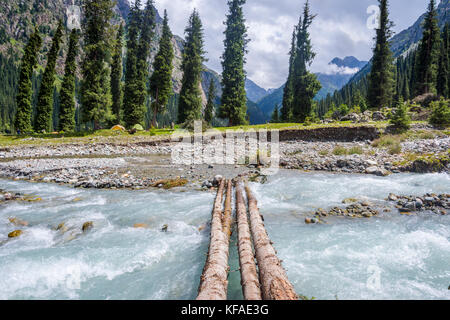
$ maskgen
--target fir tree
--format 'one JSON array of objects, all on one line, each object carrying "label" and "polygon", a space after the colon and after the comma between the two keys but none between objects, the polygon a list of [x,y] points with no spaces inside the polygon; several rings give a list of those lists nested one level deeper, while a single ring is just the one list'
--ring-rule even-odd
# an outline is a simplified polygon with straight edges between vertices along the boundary
[{"label": "fir tree", "polygon": [[393,24],[389,19],[388,0],[379,0],[380,14],[380,23],[379,27],[376,31],[376,42],[372,62],[372,68],[369,77],[368,99],[368,103],[371,108],[377,109],[390,106],[392,101],[394,86],[394,80],[393,71],[394,69],[392,53],[390,47],[389,40],[393,34],[392,31]]},{"label": "fir tree", "polygon": [[114,45],[111,68],[111,83],[112,105],[112,111],[115,116],[116,123],[121,123],[121,117],[123,97],[122,78],[123,74],[122,55],[123,41],[123,37],[124,31],[122,23],[117,32],[117,36]]},{"label": "fir tree", "polygon": [[55,70],[56,62],[60,49],[61,41],[63,34],[63,26],[60,20],[57,29],[52,40],[52,45],[47,57],[47,64],[42,79],[38,96],[38,99],[36,107],[36,116],[34,124],[34,130],[37,132],[50,132],[52,128],[53,102],[53,96],[55,76],[56,71]]},{"label": "fir tree", "polygon": [[221,105],[219,111],[221,117],[229,120],[229,126],[242,125],[247,123],[246,117],[247,111],[247,101],[245,87],[245,79],[246,77],[244,69],[246,49],[248,43],[247,34],[247,30],[245,23],[242,6],[245,4],[246,0],[228,0],[229,10],[225,24],[226,25],[224,45],[225,49],[222,59],[222,68],[223,66],[222,80],[223,92],[221,100]]},{"label": "fir tree", "polygon": [[204,118],[206,122],[210,125],[212,125],[212,122],[214,118],[215,107],[216,91],[214,80],[211,80],[209,86],[207,104],[205,110],[205,114]]},{"label": "fir tree", "polygon": [[179,100],[178,123],[183,123],[189,120],[196,120],[200,119],[202,115],[201,82],[201,74],[203,70],[203,62],[207,60],[204,57],[205,52],[203,48],[204,46],[203,33],[202,24],[198,13],[195,9],[190,17],[188,26],[185,30],[186,38],[183,54],[183,59],[181,68],[183,72],[182,85]]},{"label": "fir tree", "polygon": [[440,37],[440,30],[438,25],[436,8],[435,7],[435,0],[430,0],[423,26],[423,36],[419,45],[416,63],[416,81],[415,94],[420,95],[426,93],[436,93],[436,84],[438,63],[439,59]]},{"label": "fir tree", "polygon": [[165,10],[164,15],[162,34],[159,45],[159,50],[155,58],[154,65],[154,71],[150,80],[150,91],[151,95],[154,100],[152,104],[153,119],[152,122],[153,127],[157,127],[156,118],[159,113],[164,111],[172,93],[172,77],[174,53],[172,43],[172,34],[169,27],[167,13]]},{"label": "fir tree", "polygon": [[24,54],[21,63],[18,87],[18,92],[16,97],[17,109],[14,124],[16,130],[21,133],[30,132],[32,131],[31,119],[32,115],[32,79],[34,68],[36,67],[39,50],[42,44],[42,39],[37,29],[35,29],[24,49]]},{"label": "fir tree", "polygon": [[398,132],[404,132],[410,129],[410,126],[411,120],[408,114],[408,107],[406,103],[404,103],[402,97],[400,97],[398,102],[397,104],[397,108],[390,121],[390,122]]},{"label": "fir tree", "polygon": [[85,17],[83,21],[84,43],[84,49],[85,53],[82,68],[83,79],[81,87],[82,120],[86,123],[93,123],[95,129],[111,121],[114,117],[111,111],[112,100],[110,89],[110,77],[107,59],[109,53],[110,41],[109,37],[110,21],[113,15],[114,2],[110,0],[85,0],[83,6]]},{"label": "fir tree", "polygon": [[439,59],[439,64],[437,80],[437,93],[441,96],[448,98],[450,97],[450,59],[449,55],[450,49],[450,34],[449,25],[447,22],[442,33],[441,40],[441,47]]},{"label": "fir tree", "polygon": [[313,52],[310,38],[309,29],[316,15],[310,15],[309,1],[307,0],[304,7],[303,15],[300,19],[297,29],[296,52],[293,71],[293,97],[292,106],[293,120],[300,122],[304,122],[309,117],[313,117],[314,106],[315,104],[313,100],[317,93],[321,89],[321,85],[316,76],[308,71],[306,67],[310,66],[314,59],[316,54]]},{"label": "fir tree", "polygon": [[279,123],[280,121],[279,111],[279,107],[280,106],[276,105],[272,114],[271,119],[271,123]]},{"label": "fir tree", "polygon": [[139,40],[140,28],[142,19],[140,7],[140,0],[136,0],[133,7],[131,9],[128,18],[128,35],[127,48],[126,65],[125,82],[123,106],[124,112],[124,119],[127,126],[131,128],[135,123],[133,118],[126,116],[133,113],[139,106],[140,94],[138,90],[138,83],[137,55]]},{"label": "fir tree", "polygon": [[287,81],[284,88],[282,105],[281,110],[281,120],[285,122],[290,122],[292,118],[293,114],[292,110],[293,94],[293,87],[294,63],[296,55],[296,44],[297,30],[297,26],[295,26],[292,36],[290,55],[289,66],[289,72]]},{"label": "fir tree", "polygon": [[73,29],[70,35],[69,47],[65,63],[65,72],[63,82],[61,87],[60,96],[59,128],[61,130],[65,132],[72,132],[75,128],[75,110],[76,106],[75,95],[76,67],[76,59],[78,52],[79,30]]}]

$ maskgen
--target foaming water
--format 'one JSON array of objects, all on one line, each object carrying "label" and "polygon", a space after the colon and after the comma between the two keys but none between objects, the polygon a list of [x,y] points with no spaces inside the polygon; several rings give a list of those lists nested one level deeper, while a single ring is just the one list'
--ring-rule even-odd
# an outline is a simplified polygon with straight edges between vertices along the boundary
[{"label": "foaming water", "polygon": [[[17,202],[0,205],[0,299],[192,299],[196,296],[200,275],[205,261],[209,238],[209,228],[199,228],[209,221],[215,194],[207,192],[112,191],[76,189],[54,185],[0,180],[0,189],[42,197],[42,201],[30,203]],[[304,225],[304,215],[319,207],[327,208],[340,204],[343,198],[358,197],[382,203],[389,193],[422,195],[428,192],[450,193],[450,177],[444,174],[416,175],[395,175],[386,178],[352,175],[313,174],[282,172],[264,184],[252,184],[270,236],[298,293],[320,299],[449,299],[450,271],[450,236],[449,217],[425,213],[414,216],[400,216],[397,212],[385,213],[376,218],[361,220],[338,219],[327,224],[310,226]],[[242,299],[234,234],[232,239],[229,299]],[[17,228],[8,223],[8,217],[16,217],[30,223],[20,238],[7,240],[7,234]],[[94,221],[94,230],[82,235],[81,226],[87,221]],[[63,221],[68,229],[64,234],[55,229]],[[145,223],[149,228],[139,230],[132,226],[137,223]],[[169,232],[161,232],[161,227],[167,223]]]}]

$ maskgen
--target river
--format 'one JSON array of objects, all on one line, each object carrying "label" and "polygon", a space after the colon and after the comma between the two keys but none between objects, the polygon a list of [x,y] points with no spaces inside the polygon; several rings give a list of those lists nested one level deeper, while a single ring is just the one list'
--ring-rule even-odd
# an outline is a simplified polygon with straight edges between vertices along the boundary
[{"label": "river", "polygon": [[[209,241],[209,227],[203,228],[209,221],[215,194],[210,192],[190,191],[181,192],[166,191],[85,190],[50,184],[42,184],[19,181],[0,180],[0,189],[40,197],[43,201],[29,202],[12,202],[0,205],[0,251],[0,299],[194,299],[205,260]],[[387,177],[282,171],[277,175],[269,178],[267,183],[251,185],[257,197],[270,236],[298,294],[319,299],[450,299],[450,217],[424,212],[411,216],[400,215],[396,209],[368,219],[329,218],[326,224],[305,225],[305,215],[320,207],[326,209],[341,204],[342,200],[349,197],[365,199],[383,206],[392,206],[384,201],[389,193],[421,196],[427,192],[450,193],[450,178],[448,174],[398,174]],[[229,293],[229,299],[241,299],[235,235],[232,239],[230,263],[231,267]],[[8,240],[8,233],[18,228],[8,222],[9,217],[16,217],[30,223],[19,238]],[[90,232],[83,234],[80,227],[87,221],[94,221],[94,227]],[[63,233],[54,229],[63,221],[69,230]],[[147,224],[148,228],[133,228],[136,223]],[[160,231],[163,225],[168,225],[168,232]]]}]

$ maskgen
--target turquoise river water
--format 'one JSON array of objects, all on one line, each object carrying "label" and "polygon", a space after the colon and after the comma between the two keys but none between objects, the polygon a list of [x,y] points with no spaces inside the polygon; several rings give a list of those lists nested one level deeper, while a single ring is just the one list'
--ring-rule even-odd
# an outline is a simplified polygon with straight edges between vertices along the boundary
[{"label": "turquoise river water", "polygon": [[[200,228],[208,223],[215,195],[209,192],[189,191],[184,192],[85,190],[56,185],[0,180],[0,189],[42,197],[40,202],[14,202],[0,205],[0,299],[194,299],[205,260],[209,239],[209,227]],[[327,224],[305,225],[305,215],[320,207],[326,209],[340,204],[347,197],[366,199],[382,206],[391,206],[383,200],[391,193],[421,196],[427,192],[450,193],[450,177],[446,174],[429,174],[425,175],[401,174],[383,178],[375,176],[282,172],[264,184],[252,184],[268,230],[289,277],[299,294],[318,299],[450,299],[450,217],[424,212],[411,216],[402,216],[395,210],[370,219],[330,219]],[[231,267],[229,293],[229,299],[241,299],[235,235],[233,235],[230,260]],[[7,240],[8,233],[18,228],[9,223],[10,216],[29,222],[20,238]],[[85,234],[81,234],[81,225],[87,221],[94,221],[94,229]],[[64,234],[54,228],[63,222],[70,229]],[[132,228],[135,223],[146,223],[150,228],[144,229]],[[168,224],[168,233],[161,232],[161,226]]]}]

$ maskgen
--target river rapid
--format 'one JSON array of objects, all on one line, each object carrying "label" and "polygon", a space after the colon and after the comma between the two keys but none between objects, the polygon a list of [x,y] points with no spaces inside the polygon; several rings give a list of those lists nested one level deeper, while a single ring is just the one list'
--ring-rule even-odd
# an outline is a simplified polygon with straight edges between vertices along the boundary
[{"label": "river rapid", "polygon": [[[195,299],[209,243],[209,222],[215,194],[211,192],[187,191],[160,191],[88,190],[56,185],[18,181],[0,180],[0,189],[40,197],[43,201],[29,202],[17,201],[0,204],[0,299]],[[269,178],[266,184],[252,183],[267,229],[290,280],[299,294],[318,299],[450,299],[450,216],[424,212],[409,216],[400,214],[396,209],[369,219],[329,218],[325,224],[305,225],[305,216],[320,208],[328,209],[340,205],[343,199],[351,197],[370,201],[382,207],[393,207],[385,199],[389,193],[421,196],[427,193],[450,193],[450,178],[448,174],[398,174],[387,177],[282,171],[277,175]],[[235,237],[234,233],[231,244],[229,299],[242,299]],[[8,222],[11,216],[29,222],[22,236],[9,240],[8,233],[19,228]],[[88,221],[94,222],[94,229],[83,234],[80,227]],[[66,233],[55,229],[61,223],[65,223]],[[146,228],[133,228],[136,223],[145,224]],[[167,232],[160,231],[164,225],[168,226]]]}]

